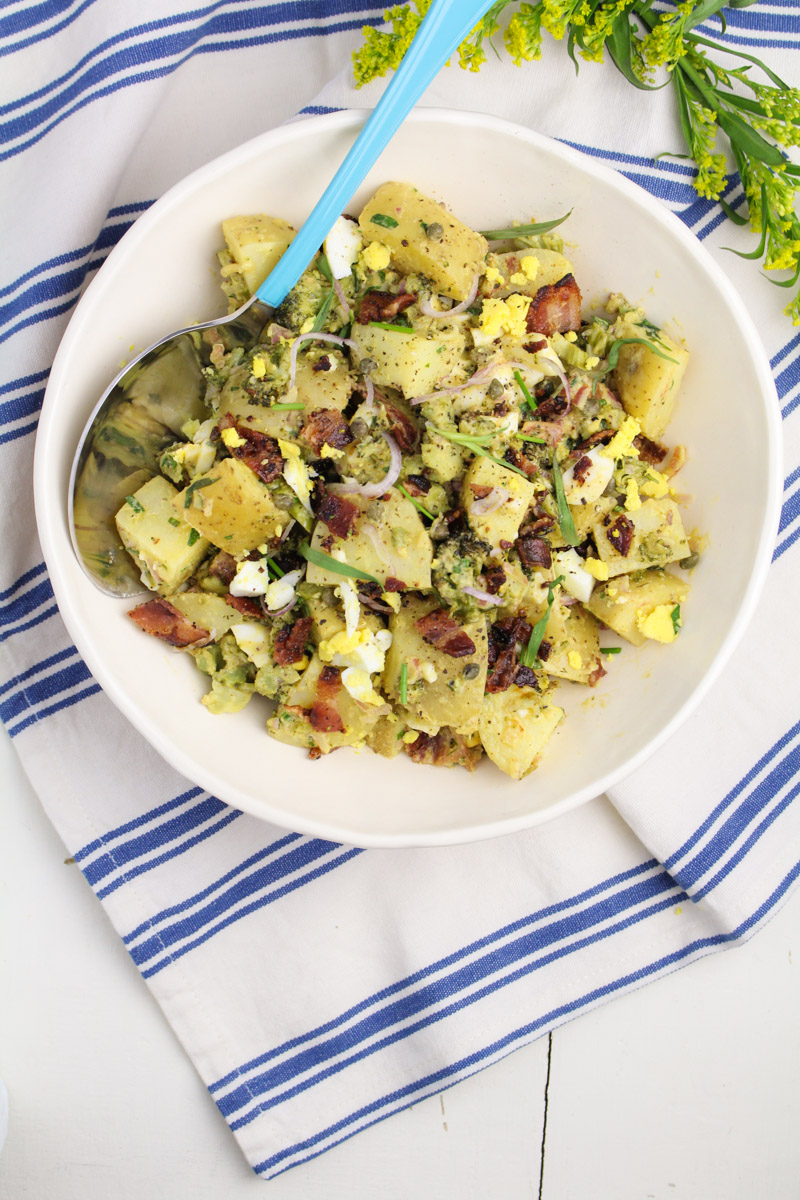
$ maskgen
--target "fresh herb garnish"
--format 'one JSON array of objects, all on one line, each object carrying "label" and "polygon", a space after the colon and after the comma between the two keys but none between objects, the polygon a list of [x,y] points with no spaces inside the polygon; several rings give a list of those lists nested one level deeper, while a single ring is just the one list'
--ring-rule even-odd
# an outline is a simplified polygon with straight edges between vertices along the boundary
[{"label": "fresh herb garnish", "polygon": [[393,217],[381,213],[377,213],[371,216],[370,222],[385,228],[390,229],[398,227],[399,222]]},{"label": "fresh herb garnish", "polygon": [[127,495],[125,498],[125,502],[132,508],[135,513],[140,513],[144,511],[144,506],[132,495]]},{"label": "fresh herb garnish", "polygon": [[399,324],[383,322],[369,321],[369,326],[392,331],[398,331],[406,334],[410,334],[414,332],[413,328],[408,324]]},{"label": "fresh herb garnish", "polygon": [[323,301],[316,315],[312,329],[313,332],[319,332],[322,330],[329,313],[335,294],[335,288],[332,283],[330,288]]},{"label": "fresh herb garnish", "polygon": [[523,394],[526,405],[534,412],[538,407],[538,404],[527,387],[519,370],[515,369],[513,373],[516,381]]},{"label": "fresh herb garnish", "polygon": [[309,542],[305,541],[299,546],[299,552],[308,562],[334,573],[357,579],[377,583],[381,583],[374,576],[338,560],[327,554],[312,547]]},{"label": "fresh herb garnish", "polygon": [[184,493],[184,508],[188,508],[192,502],[195,491],[199,489],[207,487],[213,483],[217,482],[217,477],[206,477],[193,480],[186,489]]},{"label": "fresh herb garnish", "polygon": [[270,411],[285,411],[294,410],[299,411],[304,410],[305,406],[304,403],[274,403],[269,405],[268,407]]},{"label": "fresh herb garnish", "polygon": [[681,617],[680,606],[679,604],[674,607],[670,613],[674,634],[677,635],[681,627]]},{"label": "fresh herb garnish", "polygon": [[406,705],[408,700],[408,668],[406,663],[404,662],[401,667],[400,676],[400,683],[399,694],[401,704]]},{"label": "fresh herb garnish", "polygon": [[401,493],[421,512],[431,520],[435,520],[435,517],[420,503],[412,496],[407,491],[399,482],[396,486]]},{"label": "fresh herb garnish", "polygon": [[284,577],[285,573],[272,558],[267,558],[268,569],[275,573],[276,578]]},{"label": "fresh herb garnish", "polygon": [[640,344],[646,346],[653,353],[659,357],[677,365],[677,360],[663,351],[658,349],[650,339],[633,337],[617,339],[611,345],[607,358],[607,362],[609,370],[613,370],[617,365],[620,351],[624,345],[635,344]]},{"label": "fresh herb garnish", "polygon": [[560,575],[548,584],[548,591],[546,609],[544,614],[532,629],[528,644],[522,655],[522,665],[529,667],[534,667],[537,655],[544,637],[554,601],[555,588],[563,583],[564,577]]},{"label": "fresh herb garnish", "polygon": [[521,440],[542,445],[546,445],[547,443],[546,439],[519,433],[515,433],[514,436]]},{"label": "fresh herb garnish", "polygon": [[316,267],[329,283],[333,283],[333,277],[331,268],[327,256],[321,252],[317,258]]},{"label": "fresh herb garnish", "polygon": [[495,440],[496,434],[480,435],[469,435],[440,429],[432,425],[428,425],[430,431],[441,436],[457,445],[461,445],[475,455],[485,457],[507,469],[514,472],[527,479],[525,472],[512,464],[490,453],[485,447]]},{"label": "fresh herb garnish", "polygon": [[196,529],[191,529],[187,541],[189,547],[193,546],[199,539],[200,535]]},{"label": "fresh herb garnish", "polygon": [[615,655],[621,653],[621,647],[600,647],[600,653],[610,655]]},{"label": "fresh herb garnish", "polygon": [[488,241],[495,241],[534,236],[548,232],[556,228],[566,221],[573,210],[571,209],[562,217],[548,221],[504,228],[481,231],[483,237]]},{"label": "fresh herb garnish", "polygon": [[168,517],[168,523],[175,527],[179,527],[180,522],[177,518],[173,517]]},{"label": "fresh herb garnish", "polygon": [[580,541],[575,528],[574,521],[565,496],[562,473],[554,452],[552,463],[552,472],[558,515],[558,522],[562,535],[567,543],[572,546],[578,545]]}]

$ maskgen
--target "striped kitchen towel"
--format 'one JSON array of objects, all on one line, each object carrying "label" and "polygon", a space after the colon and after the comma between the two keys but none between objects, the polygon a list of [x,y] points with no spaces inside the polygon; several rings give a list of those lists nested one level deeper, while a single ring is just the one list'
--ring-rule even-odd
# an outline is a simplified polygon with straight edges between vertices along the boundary
[{"label": "striped kitchen towel", "polygon": [[[374,103],[376,85],[355,94],[345,65],[362,24],[382,21],[381,6],[365,0],[219,0],[197,10],[158,0],[11,0],[0,7],[0,188],[4,213],[0,305],[0,488],[4,525],[0,580],[0,713],[45,807],[181,1040],[255,1171],[268,1178],[312,1157],[370,1124],[471,1074],[578,1013],[752,933],[789,894],[800,867],[800,726],[797,700],[800,642],[793,631],[800,564],[800,336],[780,313],[785,296],[720,247],[752,243],[713,202],[697,199],[688,163],[651,157],[678,142],[670,93],[636,93],[610,67],[584,66],[576,79],[564,47],[551,42],[541,63],[520,70],[491,56],[479,76],[444,70],[425,103],[487,111],[535,127],[609,163],[660,198],[705,242],[750,307],[771,359],[785,422],[785,500],[775,557],[754,629],[694,718],[643,768],[613,792],[541,828],[489,843],[442,849],[366,851],[270,827],[227,807],[173,772],[101,694],[60,621],[33,524],[31,475],[34,435],[50,362],[81,290],[131,223],[172,183],[216,154],[298,113]],[[728,14],[728,45],[760,54],[792,82],[800,78],[800,10],[791,0],[766,0]],[[741,208],[741,187],[731,175],[726,200]]]}]

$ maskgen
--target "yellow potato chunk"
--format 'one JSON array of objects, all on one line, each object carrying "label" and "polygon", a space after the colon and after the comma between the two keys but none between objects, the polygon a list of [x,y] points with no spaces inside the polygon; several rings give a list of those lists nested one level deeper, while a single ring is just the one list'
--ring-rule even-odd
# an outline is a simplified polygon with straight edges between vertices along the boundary
[{"label": "yellow potato chunk", "polygon": [[438,383],[461,368],[465,343],[464,335],[460,331],[451,329],[430,337],[409,329],[386,329],[373,325],[355,323],[351,332],[351,338],[356,344],[355,359],[370,358],[378,364],[371,377],[378,386],[395,387],[408,399],[426,395],[432,391]]},{"label": "yellow potato chunk", "polygon": [[[389,247],[394,265],[402,272],[421,274],[431,279],[439,292],[461,302],[468,294],[477,273],[482,273],[488,246],[485,239],[456,218],[438,203],[426,197],[409,184],[392,182],[382,185],[364,208],[359,218],[359,224],[367,242],[378,241]],[[441,225],[441,238],[428,237],[425,226]]]},{"label": "yellow potato chunk", "polygon": [[[544,670],[548,675],[591,686],[602,676],[602,659],[599,646],[599,626],[597,620],[579,604],[565,605],[557,592],[550,612],[539,657]],[[543,615],[546,607],[547,584],[533,581],[523,601],[523,608],[527,621],[533,626]]]},{"label": "yellow potato chunk", "polygon": [[[638,420],[643,433],[653,440],[662,436],[672,416],[676,398],[689,358],[688,351],[660,331],[656,348],[660,353],[656,353],[647,346],[636,343],[621,346],[611,385],[627,413]],[[641,327],[632,327],[631,336],[642,336]],[[675,361],[669,361],[660,354],[665,354]]]},{"label": "yellow potato chunk", "polygon": [[251,294],[257,290],[275,266],[295,235],[295,229],[284,220],[261,214],[250,216],[236,216],[222,222],[222,231],[227,247]]},{"label": "yellow potato chunk", "polygon": [[[564,255],[556,251],[545,249],[527,249],[490,255],[487,260],[487,276],[482,286],[482,293],[502,299],[513,293],[534,296],[540,288],[556,283],[566,275],[574,273],[573,265]],[[535,259],[536,266],[533,271],[529,262],[526,271],[522,266],[522,259]]]},{"label": "yellow potato chunk", "polygon": [[[339,560],[373,576],[383,585],[389,577],[399,580],[408,588],[425,590],[431,588],[431,566],[433,551],[429,536],[414,505],[393,487],[384,499],[369,500],[355,494],[345,497],[358,506],[362,514],[348,537],[343,539],[335,536],[323,521],[317,521],[311,543],[312,547],[332,557],[342,556]],[[321,585],[342,583],[341,574],[309,562],[306,578],[308,582]]]},{"label": "yellow potato chunk", "polygon": [[271,542],[287,523],[287,515],[275,506],[270,492],[250,468],[238,459],[228,458],[216,464],[208,475],[199,481],[195,480],[172,500],[174,513],[187,522],[212,544],[236,557],[242,557],[261,544]]},{"label": "yellow potato chunk", "polygon": [[506,691],[487,694],[484,698],[480,719],[480,737],[486,754],[502,771],[519,781],[538,765],[543,748],[564,716],[564,710],[529,689],[524,690],[512,684]]},{"label": "yellow potato chunk", "polygon": [[[460,496],[461,506],[473,531],[494,548],[500,547],[501,541],[513,542],[517,538],[519,527],[526,512],[535,497],[535,488],[529,480],[486,457],[480,456],[473,459],[464,476]],[[472,511],[474,503],[480,503],[486,489],[503,489],[509,497],[489,513],[476,513]]]},{"label": "yellow potato chunk", "polygon": [[[314,351],[298,357],[296,377],[297,401],[304,404],[306,414],[321,408],[335,409],[341,411],[345,409],[356,386],[356,379],[351,373],[341,353],[324,346],[324,353]],[[325,359],[330,365],[330,369],[323,369],[324,363]],[[281,416],[286,417],[289,413],[283,412]]]},{"label": "yellow potato chunk", "polygon": [[314,729],[307,715],[317,699],[317,686],[324,664],[316,652],[300,680],[289,689],[285,703],[278,706],[274,716],[267,721],[267,732],[278,741],[293,745],[319,749],[324,755],[340,747],[362,743],[378,720],[388,711],[387,707],[363,704],[353,698],[341,683],[331,703],[338,713],[344,727],[343,731]]},{"label": "yellow potato chunk", "polygon": [[[639,509],[621,514],[612,512],[591,527],[599,558],[607,564],[610,577],[656,566],[663,566],[687,557],[691,552],[678,507],[674,501],[665,498],[660,500],[645,500]],[[623,555],[620,535],[624,535],[628,528],[627,522],[634,528],[628,553]]]},{"label": "yellow potato chunk", "polygon": [[223,597],[209,592],[197,591],[184,591],[170,597],[170,602],[196,625],[219,637],[233,626],[242,622],[242,614],[226,602]]},{"label": "yellow potato chunk", "polygon": [[193,528],[182,512],[177,516],[173,505],[178,493],[171,483],[161,476],[156,476],[140,487],[118,512],[115,519],[118,532],[125,547],[141,568],[143,583],[163,595],[169,595],[192,574],[208,551],[209,543],[204,537],[197,538]]},{"label": "yellow potato chunk", "polygon": [[616,633],[636,646],[644,645],[647,639],[639,627],[639,621],[659,606],[681,604],[686,600],[690,590],[689,582],[669,573],[654,568],[633,576],[625,575],[619,576],[603,584],[596,586],[586,607],[601,621]]}]

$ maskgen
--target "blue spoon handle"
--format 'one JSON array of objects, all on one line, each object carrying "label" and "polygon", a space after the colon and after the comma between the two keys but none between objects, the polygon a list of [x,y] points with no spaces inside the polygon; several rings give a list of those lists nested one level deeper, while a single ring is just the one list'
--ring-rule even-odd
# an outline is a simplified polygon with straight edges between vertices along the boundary
[{"label": "blue spoon handle", "polygon": [[492,0],[434,0],[400,65],[341,165],[299,232],[274,269],[256,293],[255,298],[272,307],[279,305],[307,267],[338,217],[366,175],[409,112],[454,50],[490,7]]}]

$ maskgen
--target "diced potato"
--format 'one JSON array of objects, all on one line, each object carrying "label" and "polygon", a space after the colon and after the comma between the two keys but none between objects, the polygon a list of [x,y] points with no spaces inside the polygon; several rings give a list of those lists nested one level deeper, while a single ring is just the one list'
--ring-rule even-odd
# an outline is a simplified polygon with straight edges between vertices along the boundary
[{"label": "diced potato", "polygon": [[[542,643],[547,645],[545,651],[539,655],[546,674],[574,682],[593,686],[602,675],[602,658],[599,647],[599,626],[597,620],[579,604],[565,605],[557,592],[553,603]],[[546,606],[547,584],[533,582],[523,602],[523,610],[529,623],[533,625],[543,616]]]},{"label": "diced potato", "polygon": [[564,710],[531,690],[525,690],[513,685],[505,691],[487,694],[484,699],[480,720],[480,738],[487,755],[501,770],[516,780],[520,780],[538,765],[542,750],[564,716]]},{"label": "diced potato", "polygon": [[[607,564],[610,577],[655,566],[663,566],[686,557],[691,553],[678,507],[674,501],[665,498],[660,500],[649,499],[637,510],[622,514],[610,513],[591,527],[599,557]],[[614,536],[618,521],[629,521],[633,526],[633,536],[628,554],[622,555],[609,538],[609,532]]]},{"label": "diced potato", "polygon": [[[335,537],[322,521],[317,522],[312,537],[311,546],[335,558],[340,553],[344,555],[343,561],[375,577],[383,585],[389,577],[402,581],[406,588],[426,590],[431,588],[432,543],[415,506],[396,489],[391,488],[386,499],[368,500],[357,495],[347,496],[360,508],[362,513],[349,537],[342,539]],[[309,583],[320,585],[341,583],[342,575],[309,562],[306,578]]]},{"label": "diced potato", "polygon": [[612,496],[601,496],[598,500],[585,504],[569,505],[578,539],[578,544],[582,542],[590,535],[592,526],[608,514],[615,505],[616,499]]},{"label": "diced potato", "polygon": [[[488,246],[484,238],[454,217],[442,206],[418,192],[416,188],[404,183],[390,182],[381,186],[362,211],[358,221],[366,241],[378,241],[391,248],[393,264],[402,272],[421,274],[431,279],[441,293],[460,301],[468,295],[476,274],[482,271]],[[426,235],[425,226],[439,224],[442,228],[442,236],[437,240]],[[374,218],[382,216],[398,223],[389,227]]]},{"label": "diced potato", "polygon": [[278,535],[287,522],[287,515],[275,506],[270,492],[247,465],[238,459],[227,458],[216,464],[207,478],[211,482],[200,488],[196,480],[184,491],[174,496],[172,504],[175,514],[187,521],[212,544],[236,557],[245,555],[262,543],[268,543]]},{"label": "diced potato", "polygon": [[408,329],[385,329],[375,325],[354,323],[350,337],[356,344],[355,359],[370,358],[378,364],[371,376],[378,386],[396,387],[408,399],[426,395],[433,391],[437,384],[461,368],[465,341],[460,331],[452,330],[440,336],[427,337]]},{"label": "diced potato", "polygon": [[460,446],[426,428],[420,448],[421,460],[433,482],[446,483],[457,479],[462,474],[463,456]]},{"label": "diced potato", "polygon": [[295,235],[295,229],[284,220],[261,214],[250,216],[236,216],[222,222],[222,231],[228,249],[239,269],[251,294],[257,290],[275,266]]},{"label": "diced potato", "polygon": [[304,418],[303,412],[299,410],[272,409],[268,405],[258,403],[245,388],[251,373],[249,366],[243,365],[232,370],[216,402],[216,410],[219,417],[229,413],[238,421],[259,432],[265,433],[276,438],[284,438],[298,432]]},{"label": "diced potato", "polygon": [[142,569],[142,578],[145,585],[165,596],[176,590],[196,569],[208,551],[210,543],[203,537],[197,538],[192,525],[187,522],[183,513],[176,514],[173,504],[178,492],[164,477],[156,476],[139,488],[131,498],[134,504],[126,501],[116,515],[116,526],[124,546]]},{"label": "diced potato", "polygon": [[221,596],[205,591],[186,591],[178,593],[169,599],[172,604],[195,624],[206,630],[217,638],[233,626],[242,622],[243,616]]},{"label": "diced potato", "polygon": [[[311,633],[313,641],[317,644],[332,637],[347,628],[342,609],[332,602],[331,593],[327,589],[315,596],[305,596],[304,599],[313,622]],[[358,629],[368,629],[374,632],[385,627],[376,613],[362,608],[360,613]]]},{"label": "diced potato", "polygon": [[[464,474],[460,496],[461,506],[473,531],[494,548],[499,548],[502,540],[512,544],[517,537],[522,520],[535,495],[535,487],[529,480],[484,456],[476,456]],[[482,514],[473,513],[472,506],[484,493],[485,488],[501,488],[509,493],[509,498],[492,511]]]},{"label": "diced potato", "polygon": [[299,681],[288,690],[285,703],[278,706],[275,715],[267,721],[267,732],[277,740],[290,744],[318,748],[324,755],[339,747],[363,743],[372,728],[387,711],[386,707],[362,704],[352,698],[343,685],[337,691],[333,702],[344,726],[343,732],[314,730],[307,715],[289,710],[297,708],[310,710],[315,702],[319,677],[324,665],[316,653]]},{"label": "diced potato", "polygon": [[674,605],[685,602],[690,590],[688,582],[670,573],[657,569],[650,569],[639,574],[619,576],[608,582],[596,586],[587,607],[595,616],[616,633],[636,646],[644,645],[647,639],[638,627],[639,616],[646,616],[658,606],[664,604]]},{"label": "diced potato", "polygon": [[[643,433],[653,440],[662,436],[672,416],[675,401],[689,358],[688,351],[659,331],[656,349],[676,360],[672,362],[643,345],[635,343],[621,346],[617,365],[612,378],[612,387],[627,412],[638,420]],[[643,331],[636,326],[631,336],[641,336]]]},{"label": "diced potato", "polygon": [[[356,382],[341,354],[324,346],[325,354],[299,355],[296,375],[297,401],[304,404],[306,413],[322,408],[335,409],[341,411],[345,409],[355,388]],[[323,356],[332,365],[330,370],[314,369]],[[280,415],[285,418],[288,414],[283,411]]]},{"label": "diced potato", "polygon": [[[475,653],[458,659],[427,643],[414,622],[441,605],[436,597],[405,596],[400,611],[389,619],[389,628],[393,636],[392,644],[387,652],[383,680],[383,692],[396,702],[396,711],[425,726],[426,731],[434,733],[445,724],[462,733],[469,733],[477,728],[486,680],[488,645],[485,619],[481,616],[462,627],[475,644]],[[404,663],[407,670],[407,705],[399,708],[402,668]]]},{"label": "diced potato", "polygon": [[[487,261],[489,266],[493,266],[500,271],[502,279],[494,279],[485,281],[482,288],[483,293],[498,298],[504,298],[513,293],[534,296],[541,287],[551,285],[562,279],[565,275],[574,273],[573,265],[564,255],[556,251],[547,249],[526,249],[491,255]],[[521,260],[528,257],[535,259],[537,266],[533,278],[528,278],[528,273],[522,270]],[[519,277],[511,284],[511,275],[525,276],[524,282]]]},{"label": "diced potato", "polygon": [[391,759],[397,757],[405,748],[403,737],[406,726],[393,715],[380,718],[367,737],[367,743],[370,749],[383,757]]}]

